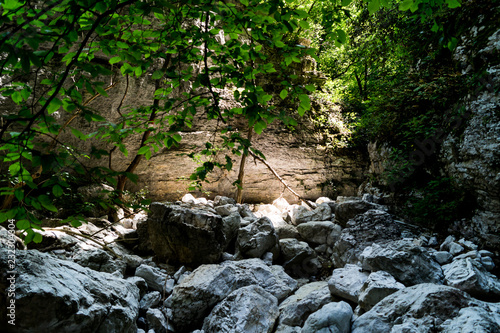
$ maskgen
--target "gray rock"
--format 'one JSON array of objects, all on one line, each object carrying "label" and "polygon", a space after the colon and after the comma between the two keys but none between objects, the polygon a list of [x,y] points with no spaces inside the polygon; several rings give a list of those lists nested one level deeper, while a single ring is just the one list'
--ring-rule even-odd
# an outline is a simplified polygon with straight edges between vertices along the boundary
[{"label": "gray rock", "polygon": [[458,241],[459,244],[470,250],[477,250],[479,246],[470,241],[466,240],[463,238]]},{"label": "gray rock", "polygon": [[384,270],[390,274],[399,281],[408,286],[423,283],[442,283],[443,279],[443,273],[441,267],[431,256],[426,248],[415,246],[412,241],[402,240],[388,243],[382,246],[375,244],[365,249],[362,254],[362,267],[367,270],[374,271]]},{"label": "gray rock", "polygon": [[133,277],[128,277],[126,280],[136,285],[139,290],[140,295],[139,299],[140,299],[147,293],[148,289],[147,283],[146,282],[143,278],[136,276],[131,276]]},{"label": "gray rock", "polygon": [[326,244],[333,245],[336,240],[340,237],[342,227],[329,221],[315,221],[311,222],[303,223],[297,226],[297,229],[302,239],[309,243],[322,244]]},{"label": "gray rock", "polygon": [[359,261],[359,256],[366,247],[375,243],[382,243],[391,241],[400,238],[401,234],[401,230],[399,224],[395,222],[391,215],[383,211],[377,210],[371,210],[352,219],[347,223],[347,227],[342,230],[340,237],[333,247],[333,251],[332,260],[335,267],[343,267],[346,263],[355,264]]},{"label": "gray rock", "polygon": [[135,275],[142,278],[146,281],[149,290],[158,291],[162,293],[164,291],[164,287],[169,277],[166,273],[163,273],[160,269],[150,266],[146,264],[143,264],[136,269]]},{"label": "gray rock", "polygon": [[[335,300],[331,295],[326,281],[322,281],[320,282],[315,282],[309,283],[299,288],[294,294],[290,296],[281,303],[279,307],[280,312],[279,321],[279,326],[289,326],[291,327],[302,326],[309,315],[318,310],[324,305],[334,301]],[[286,329],[282,328],[283,332]]]},{"label": "gray rock", "polygon": [[452,319],[446,320],[442,325],[442,333],[458,333],[481,332],[500,332],[500,320],[496,319],[500,317],[500,305],[491,303],[483,307],[469,307],[460,309],[458,316]]},{"label": "gray rock", "polygon": [[269,218],[263,217],[256,220],[245,227],[239,229],[236,245],[237,243],[237,249],[244,257],[259,258],[265,253],[272,250],[278,244],[278,238],[274,228]]},{"label": "gray rock", "polygon": [[260,333],[270,333],[278,316],[278,303],[277,298],[266,291],[262,287],[255,285],[251,285],[236,290],[229,294],[224,300],[214,307],[210,314],[204,321],[203,328],[204,332],[215,332],[226,333],[237,332]]},{"label": "gray rock", "polygon": [[342,301],[337,303],[330,303],[324,306],[319,310],[310,315],[304,324],[301,333],[350,333],[351,325],[351,320],[353,313],[351,306],[347,303]]},{"label": "gray rock", "polygon": [[475,259],[480,259],[481,257],[477,250],[473,250],[466,253],[461,254],[453,258],[454,262],[456,260],[468,258]]},{"label": "gray rock", "polygon": [[[365,313],[356,319],[352,326],[352,333],[408,332],[443,332],[443,328],[447,326],[450,321],[448,321],[460,316],[461,309],[469,307],[486,308],[488,307],[487,303],[481,302],[473,299],[466,293],[460,290],[447,286],[426,283],[417,285],[403,289],[385,298],[374,306],[371,310]],[[454,331],[446,330],[446,332],[490,332],[488,331]]]},{"label": "gray rock", "polygon": [[298,277],[315,275],[321,267],[321,265],[317,258],[316,252],[305,242],[300,241],[296,239],[288,238],[290,239],[283,239],[279,240],[281,253],[280,254],[280,259],[283,263],[283,266],[288,273]]},{"label": "gray rock", "polygon": [[384,271],[378,271],[370,274],[360,290],[359,296],[358,298],[360,307],[365,311],[370,310],[373,306],[386,297],[406,287],[395,280],[393,276],[388,273]]},{"label": "gray rock", "polygon": [[[48,254],[31,250],[27,251],[17,251],[16,256],[15,296],[16,300],[15,307],[15,332],[119,332],[136,333],[137,329],[136,325],[139,309],[139,290],[132,282],[81,266],[71,261],[58,259]],[[8,282],[12,274],[7,251],[0,251],[0,275],[1,281]],[[0,313],[2,323],[7,317],[7,306],[1,306]],[[7,304],[6,293],[2,293],[1,304]]]},{"label": "gray rock", "polygon": [[241,217],[238,213],[234,213],[230,215],[223,217],[222,222],[223,220],[223,230],[226,240],[225,247],[224,245],[224,250],[226,250],[227,249],[229,244],[235,240],[238,235],[238,233],[241,223]]},{"label": "gray rock", "polygon": [[464,291],[477,298],[484,299],[492,299],[500,297],[500,282],[496,276],[486,271],[482,264],[469,258],[458,260],[442,267],[445,275],[445,280],[446,284]]},{"label": "gray rock", "polygon": [[449,245],[449,252],[453,255],[455,256],[464,251],[464,246],[463,248],[460,244],[453,242],[452,241]]},{"label": "gray rock", "polygon": [[272,223],[276,231],[277,235],[279,239],[290,238],[294,238],[299,239],[300,235],[297,229],[297,227],[287,222],[280,217],[278,218],[271,218]]},{"label": "gray rock", "polygon": [[227,239],[224,233],[224,225],[221,217],[212,213],[194,208],[190,209],[174,205],[155,202],[151,204],[149,217],[147,221],[151,246],[159,260],[170,263],[176,263],[194,265],[206,263],[214,263],[218,261],[227,243]]},{"label": "gray rock", "polygon": [[332,216],[332,212],[330,207],[327,203],[323,203],[318,205],[318,207],[311,211],[308,210],[302,206],[296,207],[292,210],[291,220],[294,225],[298,225],[304,223],[312,221],[327,221],[331,220]]},{"label": "gray rock", "polygon": [[168,324],[166,319],[164,315],[161,310],[157,309],[153,309],[151,308],[147,310],[146,315],[146,319],[151,332],[152,329],[155,333],[166,333],[168,328]]},{"label": "gray rock", "polygon": [[495,267],[495,265],[493,260],[491,257],[483,256],[480,260],[486,270],[490,271],[494,269]]},{"label": "gray rock", "polygon": [[353,218],[370,210],[378,210],[385,211],[388,209],[384,206],[380,205],[369,202],[362,200],[354,199],[343,202],[337,204],[335,211],[335,222],[339,224],[343,227],[345,227],[348,221]]},{"label": "gray rock", "polygon": [[82,250],[73,255],[72,259],[77,263],[82,266],[90,268],[94,270],[108,273],[119,272],[122,278],[124,274],[127,266],[127,265],[124,261],[113,260],[112,256],[105,251],[101,249],[91,249],[89,250]]},{"label": "gray rock", "polygon": [[455,241],[455,237],[451,235],[449,235],[441,245],[440,248],[441,251],[448,251],[451,243]]},{"label": "gray rock", "polygon": [[484,256],[489,257],[493,257],[494,255],[491,251],[485,250],[480,250],[479,253],[482,257]]},{"label": "gray rock", "polygon": [[358,303],[358,297],[361,289],[366,280],[368,279],[369,273],[363,272],[361,267],[354,265],[348,264],[343,268],[335,269],[333,272],[331,277],[328,282],[329,289],[331,294],[338,297],[346,299],[353,302]]},{"label": "gray rock", "polygon": [[432,254],[432,255],[435,260],[441,265],[443,265],[451,262],[453,258],[453,255],[447,251],[437,251]]},{"label": "gray rock", "polygon": [[222,196],[216,196],[214,199],[214,205],[217,206],[225,205],[230,204],[235,205],[236,203],[237,202],[233,199],[228,197]]},{"label": "gray rock", "polygon": [[179,284],[174,289],[170,303],[173,313],[173,321],[176,328],[181,331],[196,328],[210,312],[213,307],[233,291],[245,286],[258,285],[281,301],[294,291],[297,286],[297,282],[288,276],[281,266],[268,266],[260,259],[247,259],[239,261],[227,261],[217,265],[203,265],[199,267]]},{"label": "gray rock", "polygon": [[229,204],[225,204],[227,205],[216,206],[215,209],[216,213],[222,216],[227,216],[235,214],[238,214],[239,216],[239,208],[235,205]]},{"label": "gray rock", "polygon": [[140,309],[145,311],[150,308],[157,306],[160,302],[161,298],[161,294],[157,291],[152,291],[154,292],[147,293],[140,301],[139,305]]},{"label": "gray rock", "polygon": [[434,247],[438,245],[438,242],[437,237],[433,236],[429,239],[427,246],[432,247]]}]

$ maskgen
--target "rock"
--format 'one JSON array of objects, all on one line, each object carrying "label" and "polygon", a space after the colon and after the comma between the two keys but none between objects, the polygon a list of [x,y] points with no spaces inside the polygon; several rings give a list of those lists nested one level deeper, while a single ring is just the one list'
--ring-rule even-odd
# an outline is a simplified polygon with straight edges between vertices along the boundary
[{"label": "rock", "polygon": [[331,277],[328,282],[329,289],[331,294],[338,297],[346,299],[355,303],[358,303],[358,297],[361,289],[368,277],[370,273],[363,272],[361,267],[354,265],[349,264],[342,268],[334,269]]},{"label": "rock", "polygon": [[491,303],[484,307],[471,307],[460,309],[458,316],[452,319],[448,319],[442,324],[443,332],[447,333],[468,332],[500,332],[500,322],[498,318],[500,315],[500,306],[497,304],[491,304]]},{"label": "rock", "polygon": [[140,299],[147,293],[148,289],[147,283],[146,282],[143,278],[136,276],[131,276],[133,277],[128,277],[126,280],[136,285],[139,290],[140,297],[138,298]]},{"label": "rock", "polygon": [[429,239],[427,246],[432,247],[434,247],[438,245],[438,242],[437,237],[433,236]]},{"label": "rock", "polygon": [[213,263],[218,262],[227,242],[224,232],[224,228],[222,218],[209,212],[196,209],[189,209],[174,205],[155,202],[151,204],[149,217],[147,222],[151,246],[159,260],[171,263],[175,263],[191,265],[197,265],[205,263]]},{"label": "rock", "polygon": [[288,239],[283,239],[279,240],[280,248],[280,259],[285,270],[290,274],[298,277],[315,275],[321,267],[321,265],[317,258],[316,253],[307,243],[290,238]]},{"label": "rock", "polygon": [[[164,287],[169,277],[166,273],[163,273],[160,269],[143,264],[136,269],[135,275],[142,278],[146,281],[149,290],[158,291],[162,294],[164,291]],[[171,290],[165,290],[166,294],[171,294]]]},{"label": "rock", "polygon": [[137,244],[133,249],[135,254],[146,255],[154,253],[153,252],[152,246],[151,244],[148,225],[148,221],[146,220],[147,221],[138,222],[136,232],[137,230],[138,240]]},{"label": "rock", "polygon": [[284,211],[288,209],[290,205],[286,199],[282,197],[278,198],[279,199],[274,200],[272,204],[281,212],[282,211]]},{"label": "rock", "polygon": [[214,307],[210,314],[204,321],[203,328],[204,332],[217,332],[224,333],[239,332],[258,333],[271,332],[279,313],[277,303],[277,298],[266,291],[261,287],[256,285],[252,285],[237,289],[228,295],[224,300]]},{"label": "rock", "polygon": [[442,267],[445,275],[445,283],[450,286],[457,288],[466,292],[474,297],[487,300],[490,299],[498,299],[500,296],[500,282],[496,276],[486,271],[482,264],[469,258],[457,260],[449,264]]},{"label": "rock", "polygon": [[451,262],[453,258],[453,255],[447,251],[437,251],[432,254],[433,258],[441,265],[443,265]]},{"label": "rock", "polygon": [[168,328],[168,324],[166,319],[163,313],[158,309],[151,309],[151,308],[147,310],[146,315],[146,319],[148,323],[148,327],[152,330],[156,333],[166,333]]},{"label": "rock", "polygon": [[328,288],[328,284],[325,280],[320,282],[315,282],[309,283],[299,288],[294,294],[290,296],[281,303],[279,307],[280,312],[278,329],[281,326],[302,326],[309,315],[314,312],[320,309],[322,306],[335,300],[331,295]]},{"label": "rock", "polygon": [[455,237],[451,235],[449,235],[441,245],[440,248],[441,251],[448,251],[451,243],[455,241]]},{"label": "rock", "polygon": [[[466,293],[453,287],[425,283],[403,289],[387,297],[378,303],[369,311],[357,318],[352,325],[352,333],[408,332],[446,332],[450,333],[461,332],[489,332],[491,331],[461,330],[456,331],[444,330],[452,322],[454,318],[460,317],[461,309],[470,307],[488,309],[489,305],[483,302],[475,300]],[[498,304],[493,306],[498,308]]]},{"label": "rock", "polygon": [[466,253],[461,254],[453,258],[454,262],[456,260],[468,258],[475,259],[480,259],[481,257],[477,250],[473,250]]},{"label": "rock", "polygon": [[491,257],[487,257],[485,256],[480,258],[481,262],[482,263],[484,268],[489,271],[493,270],[495,267],[495,265],[493,260]]},{"label": "rock", "polygon": [[370,210],[376,210],[385,211],[388,209],[384,206],[380,205],[369,202],[362,200],[355,199],[353,200],[346,201],[337,204],[335,211],[335,222],[339,224],[343,227],[345,227],[348,221],[353,218]]},{"label": "rock", "polygon": [[306,222],[308,222],[304,220],[311,216],[309,213],[310,211],[309,209],[303,206],[297,205],[291,205],[289,209],[287,221],[291,222],[293,225],[297,225],[301,223]]},{"label": "rock", "polygon": [[296,239],[300,238],[300,235],[297,229],[297,227],[284,221],[282,218],[272,218],[271,220],[276,232],[279,239],[290,238],[296,238]]},{"label": "rock", "polygon": [[326,197],[318,197],[320,198],[316,199],[315,203],[319,205],[320,204],[328,202],[332,202],[332,200],[330,198]]},{"label": "rock", "polygon": [[304,324],[301,333],[350,333],[351,325],[351,320],[353,313],[351,306],[347,303],[342,301],[337,303],[330,303],[324,306],[319,310],[310,315]]},{"label": "rock", "polygon": [[453,256],[457,255],[463,251],[464,251],[464,246],[463,248],[460,244],[453,242],[452,241],[449,245],[449,251]]},{"label": "rock", "polygon": [[340,226],[329,221],[320,222],[311,222],[303,223],[297,226],[297,229],[302,239],[309,243],[322,244],[326,244],[333,245],[336,240],[340,237],[341,232],[341,228]]},{"label": "rock", "polygon": [[237,202],[233,199],[228,197],[222,196],[216,196],[214,199],[214,205],[217,206],[225,205],[230,204],[235,205],[236,203]]},{"label": "rock", "polygon": [[140,310],[144,310],[145,311],[149,309],[150,308],[157,306],[160,302],[161,298],[161,294],[157,291],[152,291],[154,292],[147,293],[140,301],[139,306]]},{"label": "rock", "polygon": [[173,313],[173,323],[177,330],[182,331],[196,328],[210,312],[213,307],[233,291],[245,286],[258,285],[281,301],[296,289],[297,282],[288,276],[281,266],[268,266],[260,259],[247,259],[239,261],[227,261],[217,265],[203,265],[199,267],[174,288],[170,302]]},{"label": "rock", "polygon": [[[71,261],[58,259],[48,254],[31,250],[16,252],[15,301],[15,332],[117,332],[137,333],[136,322],[139,310],[139,290],[133,283],[106,273],[98,272],[89,268],[83,267]],[[12,275],[9,264],[7,251],[0,251],[0,281],[7,282]],[[3,328],[11,327],[4,321],[8,318],[6,313],[7,293],[1,292],[0,297],[1,306],[0,313],[1,317],[0,322]]]},{"label": "rock", "polygon": [[215,209],[216,213],[222,216],[227,216],[237,214],[239,215],[239,209],[236,205],[229,204],[225,205],[216,206]]},{"label": "rock", "polygon": [[321,203],[318,207],[311,211],[304,207],[298,208],[303,206],[294,207],[292,211],[291,220],[294,225],[298,225],[302,223],[313,221],[327,221],[331,220],[332,212],[330,206],[326,203]]},{"label": "rock", "polygon": [[391,215],[383,211],[377,210],[371,210],[356,217],[349,221],[346,228],[342,230],[340,237],[333,247],[333,251],[332,260],[335,267],[342,267],[348,263],[354,264],[358,263],[360,254],[366,247],[375,243],[381,244],[387,242],[400,238],[401,234],[401,230],[398,223],[395,222]]},{"label": "rock", "polygon": [[370,274],[360,290],[358,299],[360,307],[365,311],[370,310],[373,306],[386,297],[406,287],[395,280],[393,276],[388,273],[384,271],[378,271]]},{"label": "rock", "polygon": [[268,217],[263,217],[256,220],[245,227],[239,229],[238,235],[236,243],[237,249],[244,257],[260,258],[265,253],[272,250],[278,244],[278,238],[274,228]]},{"label": "rock", "polygon": [[123,277],[127,265],[125,262],[112,259],[112,256],[105,251],[101,249],[92,249],[88,250],[81,250],[73,255],[72,259],[77,263],[82,266],[98,271],[110,273],[117,272]]},{"label": "rock", "polygon": [[181,200],[183,203],[194,204],[196,204],[196,199],[192,194],[188,193],[184,195]]},{"label": "rock", "polygon": [[482,257],[486,256],[487,257],[493,257],[494,255],[491,251],[485,250],[480,250],[479,253]]},{"label": "rock", "polygon": [[241,217],[238,213],[234,213],[234,214],[227,216],[223,217],[222,222],[223,220],[223,230],[226,240],[225,247],[224,245],[224,250],[227,250],[228,247],[231,243],[233,247],[234,246],[234,242],[238,234],[239,229],[241,224]]},{"label": "rock", "polygon": [[443,273],[440,265],[434,261],[426,248],[416,246],[410,241],[402,240],[388,243],[382,246],[375,244],[365,249],[362,254],[362,267],[367,270],[374,271],[384,270],[390,274],[399,281],[408,286],[423,283],[442,283],[443,279]]},{"label": "rock", "polygon": [[477,250],[479,246],[470,241],[466,240],[463,238],[458,241],[459,244],[470,250]]}]

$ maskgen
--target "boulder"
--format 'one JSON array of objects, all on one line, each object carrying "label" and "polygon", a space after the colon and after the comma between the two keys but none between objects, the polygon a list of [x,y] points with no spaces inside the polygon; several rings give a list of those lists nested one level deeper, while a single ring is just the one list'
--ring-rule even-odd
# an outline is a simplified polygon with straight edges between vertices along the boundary
[{"label": "boulder", "polygon": [[280,261],[287,272],[292,275],[298,277],[315,275],[321,268],[321,264],[317,258],[316,252],[306,243],[292,238],[279,240],[280,250]]},{"label": "boulder", "polygon": [[222,196],[216,196],[214,199],[214,205],[217,206],[225,205],[230,204],[235,205],[236,203],[237,202],[233,199],[228,197]]},{"label": "boulder", "polygon": [[285,273],[281,266],[267,266],[261,259],[248,259],[239,261],[227,261],[217,265],[204,265],[200,266],[175,287],[170,301],[173,314],[173,323],[177,330],[182,331],[199,327],[202,321],[210,312],[215,305],[229,295],[233,291],[245,286],[258,285],[281,301],[296,289],[297,282]]},{"label": "boulder", "polygon": [[386,297],[406,287],[403,284],[396,281],[393,276],[388,273],[384,271],[378,271],[370,274],[368,278],[360,289],[358,298],[360,307],[365,311],[370,310],[373,306]]},{"label": "boulder", "polygon": [[370,271],[375,271],[384,270],[406,286],[410,286],[422,283],[442,283],[443,279],[443,273],[441,267],[432,257],[426,248],[416,246],[411,240],[400,240],[391,242],[381,246],[377,244],[366,248],[361,255],[363,268]]},{"label": "boulder", "polygon": [[339,224],[343,227],[345,227],[348,221],[353,218],[370,210],[376,210],[387,211],[387,207],[363,200],[354,199],[343,202],[337,204],[334,212],[335,214],[335,222]]},{"label": "boulder", "polygon": [[498,319],[500,316],[500,304],[484,304],[484,307],[469,307],[460,309],[458,316],[452,319],[446,320],[442,325],[442,332],[447,333],[486,332],[500,332],[500,320]]},{"label": "boulder", "polygon": [[118,272],[123,278],[127,265],[124,261],[113,260],[112,256],[105,251],[101,249],[90,249],[88,250],[81,250],[73,255],[72,259],[77,263],[82,266],[90,268],[94,270],[104,272],[111,273]]},{"label": "boulder", "polygon": [[341,232],[341,227],[337,224],[335,224],[329,221],[316,221],[310,222],[303,223],[297,226],[297,229],[302,239],[309,243],[320,244],[325,244],[332,245],[339,239]]},{"label": "boulder", "polygon": [[[468,294],[458,289],[448,286],[425,283],[400,290],[378,302],[371,310],[358,317],[352,325],[352,333],[408,332],[446,332],[450,333],[463,332],[496,332],[485,330],[448,330],[451,324],[459,319],[464,308],[484,309],[491,313],[491,305],[471,298]],[[498,305],[494,304],[493,306],[498,312]],[[493,317],[490,321],[497,321],[498,326],[498,320]]]},{"label": "boulder", "polygon": [[328,284],[325,280],[320,282],[315,282],[309,283],[299,288],[294,294],[290,296],[281,303],[279,307],[280,312],[278,329],[282,325],[289,326],[302,326],[309,315],[318,310],[324,305],[334,301],[335,300],[331,295],[328,288]]},{"label": "boulder", "polygon": [[142,264],[136,269],[135,276],[143,278],[146,282],[149,290],[156,291],[163,293],[170,294],[172,290],[171,288],[164,289],[168,286],[167,281],[171,278],[167,274],[163,272],[159,269],[155,267],[152,267],[146,264]]},{"label": "boulder", "polygon": [[148,331],[148,333],[152,331],[156,333],[166,333],[169,325],[164,315],[161,310],[157,309],[151,309],[151,308],[147,310],[146,314],[146,318],[150,331]]},{"label": "boulder", "polygon": [[[270,219],[265,216],[254,221],[246,226],[239,229],[238,236],[236,241],[237,251],[246,258],[260,258],[265,253],[274,249],[278,242],[278,237]],[[277,255],[277,251],[274,251]]]},{"label": "boulder", "polygon": [[455,260],[450,264],[443,266],[443,269],[445,277],[445,283],[450,286],[460,289],[477,298],[486,300],[493,299],[500,300],[500,281],[496,276],[488,272],[481,263],[476,260],[469,258]]},{"label": "boulder", "polygon": [[3,291],[12,285],[7,285],[8,281],[15,281],[15,326],[7,324],[7,293],[0,293],[0,303],[5,305],[0,308],[0,324],[6,331],[21,332],[123,332],[133,333],[137,332],[136,322],[139,311],[139,290],[133,283],[106,273],[98,272],[89,268],[83,267],[71,261],[58,259],[51,255],[33,250],[16,252],[15,280],[8,280],[12,275],[7,251],[0,251],[0,275]]},{"label": "boulder", "polygon": [[278,299],[258,285],[250,285],[236,290],[231,293],[221,302],[215,306],[208,317],[204,320],[203,329],[206,332],[230,333],[234,332],[257,333],[271,333],[279,313],[278,308]]},{"label": "boulder", "polygon": [[335,267],[342,267],[346,264],[357,264],[359,260],[359,256],[364,249],[374,243],[384,243],[401,237],[401,230],[398,224],[394,220],[391,215],[386,212],[378,210],[371,210],[352,219],[347,223],[347,227],[342,230],[340,237],[334,245],[333,250],[332,260]]},{"label": "boulder", "polygon": [[333,272],[331,277],[328,282],[329,289],[331,294],[338,297],[346,299],[355,303],[358,303],[358,297],[361,289],[366,280],[368,279],[369,273],[363,272],[361,267],[354,265],[348,264],[343,268],[335,269]]},{"label": "boulder", "polygon": [[146,311],[150,308],[154,307],[158,305],[161,299],[161,295],[159,291],[155,291],[148,293],[142,297],[139,304],[140,310]]},{"label": "boulder", "polygon": [[287,222],[280,217],[276,218],[271,218],[272,223],[276,231],[277,235],[279,239],[290,238],[296,238],[296,239],[300,238],[300,235],[297,229],[297,227]]},{"label": "boulder", "polygon": [[300,206],[294,205],[290,213],[291,221],[294,225],[298,225],[302,223],[313,221],[327,221],[331,220],[332,216],[332,212],[330,207],[327,203],[323,203],[318,205],[318,207],[311,211],[304,207]]},{"label": "boulder", "polygon": [[151,204],[149,217],[147,221],[151,246],[159,260],[170,263],[193,265],[218,262],[227,243],[227,240],[224,233],[224,225],[221,217],[209,212],[193,208],[191,209],[175,205],[155,202]]},{"label": "boulder", "polygon": [[351,306],[342,300],[341,302],[327,304],[317,311],[310,315],[304,324],[301,333],[350,333],[351,325],[351,320],[353,313]]}]

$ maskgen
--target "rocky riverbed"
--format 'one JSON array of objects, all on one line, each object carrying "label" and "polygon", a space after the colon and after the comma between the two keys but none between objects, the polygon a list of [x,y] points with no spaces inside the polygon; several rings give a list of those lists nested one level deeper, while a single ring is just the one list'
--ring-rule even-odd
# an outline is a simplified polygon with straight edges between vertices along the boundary
[{"label": "rocky riverbed", "polygon": [[13,236],[3,226],[0,231],[1,304],[11,304],[7,291],[11,283],[8,279],[15,271],[15,326],[9,324],[9,308],[1,307],[2,328],[9,332],[252,332],[336,332],[340,333],[391,332],[500,332],[500,281],[493,273],[499,256],[466,239],[451,236],[440,239],[400,220],[375,196],[320,198],[312,206],[288,204],[285,199],[276,199],[273,204],[241,205],[226,197],[216,197],[214,201],[185,195],[181,202],[153,202],[148,214],[142,213],[113,224],[105,218],[89,218],[87,223],[78,228],[59,226],[58,219],[45,220],[44,240],[25,249],[18,241],[15,256],[15,270],[10,265],[9,248]]}]

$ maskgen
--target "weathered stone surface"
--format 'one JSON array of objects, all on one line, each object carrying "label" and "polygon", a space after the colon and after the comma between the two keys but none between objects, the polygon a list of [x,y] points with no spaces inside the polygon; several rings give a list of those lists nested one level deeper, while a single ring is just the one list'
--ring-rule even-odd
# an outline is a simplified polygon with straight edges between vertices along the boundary
[{"label": "weathered stone surface", "polygon": [[361,255],[362,259],[362,267],[367,270],[374,271],[384,270],[390,274],[399,281],[408,286],[423,283],[442,283],[443,279],[443,273],[440,265],[431,256],[426,248],[416,246],[411,240],[402,240],[388,243],[382,246],[375,244],[365,249]]},{"label": "weathered stone surface", "polygon": [[174,205],[155,202],[151,204],[149,217],[147,222],[150,242],[153,249],[159,260],[165,261],[171,263],[177,263],[193,265],[218,262],[227,242],[224,232],[223,222],[221,217],[208,212],[196,209],[189,209]]},{"label": "weathered stone surface", "polygon": [[214,307],[210,314],[204,321],[203,328],[204,332],[213,332],[228,333],[237,332],[260,333],[270,333],[278,316],[277,298],[266,291],[261,287],[256,285],[252,285],[237,289],[228,295],[224,300]]},{"label": "weathered stone surface", "polygon": [[91,249],[89,250],[81,250],[73,255],[72,259],[77,263],[82,266],[90,268],[94,270],[104,272],[111,273],[118,272],[122,276],[124,275],[127,264],[125,262],[113,260],[110,254],[105,251],[101,249]]},{"label": "weathered stone surface", "polygon": [[144,310],[145,311],[150,308],[155,306],[158,305],[161,299],[161,295],[159,291],[154,291],[149,293],[148,293],[141,298],[139,305],[140,310]]},{"label": "weathered stone surface", "polygon": [[168,324],[166,319],[163,313],[158,309],[148,309],[146,313],[146,319],[151,332],[152,329],[155,333],[165,333],[167,332]]},{"label": "weathered stone surface", "polygon": [[290,212],[291,222],[295,225],[312,221],[327,221],[331,220],[332,212],[330,207],[327,203],[323,203],[318,205],[318,207],[313,210],[309,210],[302,206],[294,206]]},{"label": "weathered stone surface", "polygon": [[484,307],[469,307],[460,309],[458,317],[446,320],[442,325],[442,332],[447,333],[487,332],[500,332],[500,308],[500,304],[486,303]]},{"label": "weathered stone surface", "polygon": [[400,238],[401,234],[401,230],[398,224],[394,220],[391,215],[383,211],[377,210],[371,210],[349,221],[346,228],[342,230],[339,240],[334,244],[332,259],[335,267],[343,267],[346,263],[356,264],[359,260],[359,256],[364,249],[374,243],[382,243],[391,241]]},{"label": "weathered stone surface", "polygon": [[280,248],[280,260],[283,266],[288,273],[294,276],[310,276],[316,274],[321,267],[321,265],[317,258],[316,252],[305,242],[300,241],[296,239],[289,238],[279,240]]},{"label": "weathered stone surface", "polygon": [[432,254],[432,255],[435,260],[441,265],[443,265],[449,263],[450,263],[453,258],[453,255],[447,251],[438,251]]},{"label": "weathered stone surface", "polygon": [[337,303],[331,303],[327,304],[317,311],[310,315],[304,324],[301,333],[350,333],[351,325],[351,320],[353,313],[351,306],[347,303],[342,301]]},{"label": "weathered stone surface", "polygon": [[470,258],[467,258],[454,261],[450,264],[443,266],[446,284],[464,291],[477,298],[484,299],[500,299],[500,282],[497,277],[487,271],[482,264],[477,261]]},{"label": "weathered stone surface", "polygon": [[328,282],[329,289],[331,294],[338,297],[346,299],[353,302],[358,303],[358,299],[360,291],[363,285],[367,279],[370,273],[363,272],[361,267],[354,265],[348,264],[343,268],[335,269],[333,272],[331,277]]},{"label": "weathered stone surface", "polygon": [[487,331],[458,331],[442,330],[452,322],[454,318],[460,317],[460,312],[462,308],[480,308],[489,310],[489,304],[472,299],[468,294],[455,288],[447,286],[432,284],[420,284],[407,288],[403,289],[387,297],[378,303],[369,311],[357,318],[352,325],[352,333],[408,332],[447,332],[451,333],[460,332],[489,332]]},{"label": "weathered stone surface", "polygon": [[268,266],[260,259],[248,259],[239,261],[227,261],[217,265],[203,265],[199,267],[174,288],[171,300],[171,306],[173,313],[173,322],[177,329],[182,330],[197,327],[216,304],[222,300],[233,291],[245,286],[258,285],[281,301],[296,289],[297,282],[288,276],[280,266]]},{"label": "weathered stone surface", "polygon": [[324,305],[334,301],[335,300],[331,295],[326,281],[322,281],[320,282],[315,282],[309,283],[299,288],[294,294],[290,296],[281,303],[279,307],[280,312],[279,321],[279,326],[285,325],[288,326],[302,326],[309,315],[319,309]]},{"label": "weathered stone surface", "polygon": [[300,238],[300,235],[297,229],[297,227],[287,222],[280,217],[276,218],[271,218],[272,223],[275,229],[279,239],[290,238],[296,238],[296,239]]},{"label": "weathered stone surface", "polygon": [[327,244],[332,245],[339,238],[341,233],[341,229],[340,225],[333,223],[329,221],[315,221],[311,222],[303,223],[297,226],[297,229],[302,239],[309,243],[322,244]]},{"label": "weathered stone surface", "polygon": [[[70,261],[58,259],[48,254],[31,251],[17,251],[16,255],[15,298],[15,326],[10,325],[5,322],[7,318],[6,306],[2,306],[0,310],[0,324],[6,330],[14,332],[120,332],[135,333],[137,329],[136,322],[139,310],[139,290],[133,283],[106,273],[102,273],[79,265]],[[7,284],[7,278],[11,277],[7,251],[0,251],[0,274],[2,291],[11,286]],[[0,303],[7,304],[6,293],[1,292],[0,297]]]},{"label": "weathered stone surface", "polygon": [[388,209],[384,206],[372,203],[367,201],[361,200],[350,200],[343,202],[337,204],[335,212],[335,221],[342,226],[345,227],[348,221],[353,218],[368,211],[373,209],[378,210],[385,211]]},{"label": "weathered stone surface", "polygon": [[[135,275],[142,278],[146,281],[149,290],[164,292],[164,287],[169,277],[166,273],[163,273],[160,269],[150,266],[146,264],[141,264],[136,270]],[[171,292],[171,290],[166,290],[167,294]]]},{"label": "weathered stone surface", "polygon": [[396,281],[393,276],[388,273],[384,271],[378,271],[370,274],[360,290],[358,299],[360,307],[365,311],[370,310],[373,306],[386,297],[401,289],[406,288],[403,284]]},{"label": "weathered stone surface", "polygon": [[278,244],[278,237],[271,221],[266,216],[258,219],[246,226],[239,229],[238,236],[236,241],[237,245],[237,249],[244,257],[259,258],[265,253],[272,250]]}]

